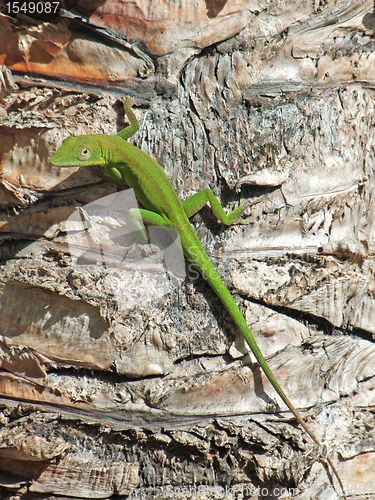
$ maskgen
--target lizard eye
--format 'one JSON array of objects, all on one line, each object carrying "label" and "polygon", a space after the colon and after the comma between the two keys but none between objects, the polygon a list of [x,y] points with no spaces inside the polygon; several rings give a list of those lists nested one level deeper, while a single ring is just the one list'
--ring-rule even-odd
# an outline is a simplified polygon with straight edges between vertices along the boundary
[{"label": "lizard eye", "polygon": [[79,158],[83,160],[88,159],[90,155],[90,149],[86,148],[82,150],[79,155]]}]

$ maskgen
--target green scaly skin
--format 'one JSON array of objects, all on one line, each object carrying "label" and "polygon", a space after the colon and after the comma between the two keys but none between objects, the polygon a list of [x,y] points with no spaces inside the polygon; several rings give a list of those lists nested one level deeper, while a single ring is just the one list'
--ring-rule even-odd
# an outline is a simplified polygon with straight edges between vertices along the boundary
[{"label": "green scaly skin", "polygon": [[[133,191],[144,208],[139,210],[145,225],[168,226],[175,228],[179,234],[184,254],[195,266],[210,285],[227,310],[250,347],[260,366],[277,393],[303,428],[316,444],[320,444],[319,440],[306,424],[277,381],[259,348],[248,325],[229,291],[215,269],[188,219],[197,212],[208,202],[217,218],[226,225],[234,223],[235,219],[248,205],[242,204],[227,215],[210,189],[201,191],[181,202],[176,192],[163,169],[153,158],[127,141],[140,127],[131,107],[133,103],[128,97],[124,101],[124,108],[131,124],[115,135],[86,135],[66,138],[60,147],[50,160],[52,165],[59,167],[77,167],[95,165],[103,165],[107,178],[117,182],[125,181]],[[343,484],[331,459],[326,457],[343,491]]]}]

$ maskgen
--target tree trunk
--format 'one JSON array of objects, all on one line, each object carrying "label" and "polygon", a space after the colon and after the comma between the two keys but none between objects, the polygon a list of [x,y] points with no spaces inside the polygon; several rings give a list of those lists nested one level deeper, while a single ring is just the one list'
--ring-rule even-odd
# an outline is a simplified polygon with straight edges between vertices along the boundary
[{"label": "tree trunk", "polygon": [[[0,457],[1,498],[40,499],[129,497],[161,500],[173,498],[334,499],[343,494],[325,459],[328,454],[335,464],[347,494],[361,500],[375,495],[375,343],[375,276],[373,215],[375,175],[374,103],[375,65],[374,44],[375,14],[369,1],[288,2],[125,0],[117,3],[109,0],[92,12],[84,4],[44,22],[0,13],[1,92],[0,267],[1,400]],[[259,368],[242,337],[207,283],[187,264],[185,281],[171,274],[156,245],[141,245],[124,233],[126,186],[103,181],[99,167],[57,169],[48,160],[67,135],[113,134],[124,128],[123,107],[118,97],[133,97],[140,128],[130,141],[161,163],[181,199],[209,186],[229,211],[243,198],[249,202],[265,195],[242,214],[248,223],[226,227],[218,223],[207,206],[191,221],[209,256],[240,307],[278,381],[323,444],[316,446],[296,423]]]}]

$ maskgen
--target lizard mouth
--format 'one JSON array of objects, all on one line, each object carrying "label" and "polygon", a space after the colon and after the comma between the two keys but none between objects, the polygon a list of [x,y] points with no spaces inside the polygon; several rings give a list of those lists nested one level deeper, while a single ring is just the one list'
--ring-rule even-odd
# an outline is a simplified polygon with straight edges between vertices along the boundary
[{"label": "lizard mouth", "polygon": [[59,168],[68,167],[76,167],[96,165],[101,164],[96,161],[90,160],[86,161],[82,160],[76,158],[66,157],[66,154],[62,154],[58,149],[51,157],[49,161],[55,167],[61,167]]},{"label": "lizard mouth", "polygon": [[63,163],[65,162],[63,161],[60,159],[59,160],[58,156],[56,152],[50,159],[50,163],[54,166],[56,167],[60,167],[69,166]]}]

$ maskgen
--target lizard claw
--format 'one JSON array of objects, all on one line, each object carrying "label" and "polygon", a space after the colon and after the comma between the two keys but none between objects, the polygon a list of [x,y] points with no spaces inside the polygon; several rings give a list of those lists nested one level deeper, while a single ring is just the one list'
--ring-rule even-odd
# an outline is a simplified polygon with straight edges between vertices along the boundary
[{"label": "lizard claw", "polygon": [[263,200],[267,195],[265,194],[263,195],[262,195],[256,198],[256,199],[249,202],[248,202],[244,208],[244,209],[256,204]]},{"label": "lizard claw", "polygon": [[[261,195],[261,196],[249,202],[245,202],[245,199],[243,198],[240,199],[240,203],[237,209],[236,210],[238,213],[238,215],[245,210],[255,204],[259,202],[264,198],[267,196],[265,195]],[[236,221],[236,219],[233,224],[244,225],[246,225],[252,223],[252,221],[244,219],[245,220],[240,220]]]},{"label": "lizard claw", "polygon": [[130,108],[135,104],[135,100],[131,98],[128,96],[127,96],[123,99],[123,103],[125,107],[126,106]]}]

